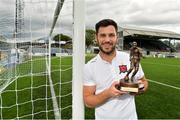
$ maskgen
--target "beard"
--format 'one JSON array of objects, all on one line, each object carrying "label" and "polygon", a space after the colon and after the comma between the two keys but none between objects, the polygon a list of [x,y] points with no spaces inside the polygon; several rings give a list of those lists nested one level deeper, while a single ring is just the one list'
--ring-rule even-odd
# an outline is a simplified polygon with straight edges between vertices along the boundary
[{"label": "beard", "polygon": [[[98,42],[99,47],[100,51],[105,54],[109,55],[113,53],[114,52],[116,47],[115,44],[108,42],[106,43],[99,44]],[[112,47],[110,47],[108,49],[107,51],[107,48],[106,48],[102,45],[106,45],[104,44],[108,44]]]}]

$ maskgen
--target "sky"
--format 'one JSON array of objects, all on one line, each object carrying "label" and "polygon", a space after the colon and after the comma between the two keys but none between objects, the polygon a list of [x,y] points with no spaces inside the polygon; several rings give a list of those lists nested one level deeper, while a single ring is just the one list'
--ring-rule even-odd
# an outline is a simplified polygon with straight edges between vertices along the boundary
[{"label": "sky", "polygon": [[142,27],[155,28],[159,29],[168,30],[180,33],[180,0],[87,0],[86,15],[87,20],[87,24],[91,26],[92,25],[101,19],[106,18],[111,18],[115,20],[116,20],[121,27],[121,25],[125,25],[129,26],[129,25]]},{"label": "sky", "polygon": [[[85,12],[86,28],[94,29],[94,25],[100,20],[105,18],[109,18],[113,19],[117,22],[119,26],[133,26],[149,28],[164,30],[167,30],[175,32],[180,33],[180,0],[85,0],[86,6],[85,5],[86,10]],[[25,26],[24,24],[25,33],[33,33],[25,35],[25,36],[37,38],[36,37],[41,37],[47,35],[50,30],[52,24],[55,8],[56,8],[57,0],[25,0],[24,9],[24,16]],[[14,30],[15,6],[15,0],[0,0],[0,35],[4,35],[8,37],[12,37]],[[72,35],[72,31],[73,15],[72,11],[73,9],[73,0],[65,0],[65,2],[62,9],[55,28],[53,33],[55,34],[60,32],[65,34]]]}]

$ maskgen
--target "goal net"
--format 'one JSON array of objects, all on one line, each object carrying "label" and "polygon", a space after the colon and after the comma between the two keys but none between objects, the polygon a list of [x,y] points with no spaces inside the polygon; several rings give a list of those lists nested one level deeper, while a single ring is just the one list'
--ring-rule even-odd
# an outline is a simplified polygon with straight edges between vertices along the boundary
[{"label": "goal net", "polygon": [[[1,16],[0,21],[0,119],[71,119],[72,117],[77,118],[73,113],[74,109],[80,106],[81,116],[83,116],[82,100],[79,103],[78,99],[82,99],[81,95],[79,95],[77,91],[81,94],[81,84],[77,83],[80,87],[74,84],[80,76],[76,71],[78,68],[81,73],[82,67],[82,58],[85,53],[80,52],[76,41],[85,36],[79,34],[79,30],[75,30],[78,26],[76,14],[74,10],[79,12],[79,8],[75,8],[74,4],[78,4],[72,0],[14,0],[6,1],[0,0],[0,4],[6,6],[6,7],[1,8],[0,12]],[[83,30],[82,20],[80,19],[82,28],[77,28]],[[82,3],[82,0],[76,0]],[[83,45],[80,51],[83,51]],[[80,38],[76,37],[78,36],[83,36]],[[81,17],[83,17],[81,13]],[[80,68],[78,64],[80,64]],[[82,118],[84,117],[77,117]]]}]

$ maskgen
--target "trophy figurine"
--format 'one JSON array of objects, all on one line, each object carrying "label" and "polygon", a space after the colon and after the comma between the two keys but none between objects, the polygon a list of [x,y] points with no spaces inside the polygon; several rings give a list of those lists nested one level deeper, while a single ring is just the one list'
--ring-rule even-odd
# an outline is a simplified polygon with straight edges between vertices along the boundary
[{"label": "trophy figurine", "polygon": [[[119,86],[118,84],[116,87],[118,89],[124,91],[131,92],[135,92],[135,93],[139,91],[142,87],[141,85],[138,85],[140,84],[134,81],[134,77],[138,71],[139,70],[139,66],[140,60],[142,56],[142,55],[141,51],[139,47],[137,47],[137,43],[135,41],[134,43],[133,41],[132,46],[130,49],[130,68],[124,78],[120,80]],[[132,71],[133,72],[131,77],[129,77],[129,75]]]}]

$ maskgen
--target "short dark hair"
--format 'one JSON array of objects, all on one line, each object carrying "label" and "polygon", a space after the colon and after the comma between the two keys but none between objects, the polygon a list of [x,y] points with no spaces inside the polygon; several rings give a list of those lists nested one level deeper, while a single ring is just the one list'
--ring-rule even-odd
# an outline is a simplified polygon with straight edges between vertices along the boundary
[{"label": "short dark hair", "polygon": [[118,28],[117,24],[114,20],[110,19],[104,19],[102,20],[97,23],[96,23],[95,27],[96,31],[96,35],[97,34],[100,27],[106,27],[110,25],[114,26],[116,31],[117,32],[118,32]]}]

